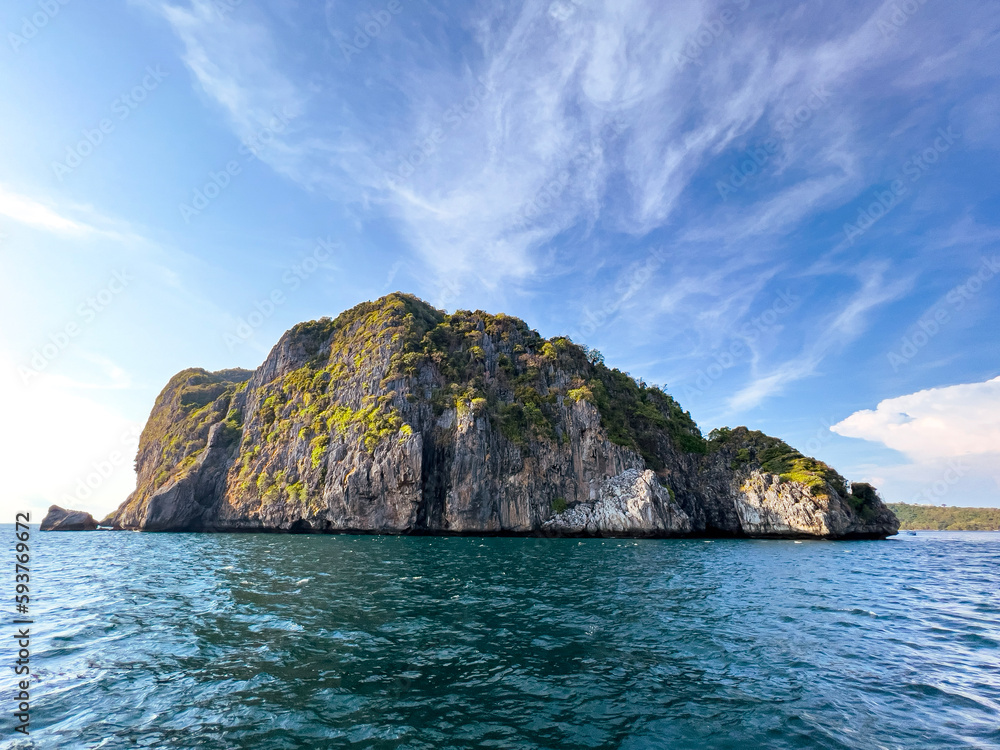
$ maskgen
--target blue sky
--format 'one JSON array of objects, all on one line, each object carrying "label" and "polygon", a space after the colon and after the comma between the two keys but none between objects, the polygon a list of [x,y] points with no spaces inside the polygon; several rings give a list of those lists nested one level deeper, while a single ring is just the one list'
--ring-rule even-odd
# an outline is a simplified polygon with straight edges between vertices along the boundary
[{"label": "blue sky", "polygon": [[183,367],[257,367],[285,329],[399,288],[447,309],[476,308],[519,315],[546,336],[564,334],[603,351],[609,363],[669,389],[708,432],[713,426],[745,424],[779,436],[857,479],[874,481],[888,500],[1000,506],[1000,129],[1000,8],[993,2],[852,2],[822,5],[781,2],[487,2],[208,0],[11,0],[4,15],[0,80],[8,110],[1,121],[0,204],[0,372],[10,399],[0,459],[8,484],[4,507],[44,509],[53,501],[103,514],[119,504],[131,487],[135,436],[166,379]]}]

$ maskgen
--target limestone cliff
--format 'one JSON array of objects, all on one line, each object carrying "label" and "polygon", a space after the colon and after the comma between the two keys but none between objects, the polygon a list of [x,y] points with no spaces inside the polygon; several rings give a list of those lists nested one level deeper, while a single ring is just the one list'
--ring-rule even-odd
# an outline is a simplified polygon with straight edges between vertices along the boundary
[{"label": "limestone cliff", "polygon": [[600,356],[564,338],[544,339],[515,317],[463,311],[448,315],[409,295],[394,294],[328,319],[300,324],[285,334],[256,372],[186,370],[173,377],[158,398],[139,442],[137,489],[104,523],[120,529],[225,531],[258,530],[337,532],[666,536],[685,535],[883,537],[896,532],[897,522],[870,487],[851,493],[843,479],[825,464],[802,456],[778,440],[742,428],[717,431],[706,440],[688,414],[667,394],[604,365]]}]

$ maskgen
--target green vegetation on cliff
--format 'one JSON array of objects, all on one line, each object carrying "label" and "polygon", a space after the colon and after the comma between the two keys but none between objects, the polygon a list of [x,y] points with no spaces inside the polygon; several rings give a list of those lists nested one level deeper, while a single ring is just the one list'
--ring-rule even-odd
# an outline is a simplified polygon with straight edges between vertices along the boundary
[{"label": "green vegetation on cliff", "polygon": [[[414,376],[426,365],[433,365],[445,380],[432,392],[432,400],[438,412],[453,406],[488,417],[514,444],[524,447],[534,440],[559,440],[560,410],[583,399],[596,405],[611,442],[639,451],[654,470],[662,468],[663,435],[667,433],[682,450],[704,454],[707,446],[694,420],[664,390],[649,386],[616,369],[606,367],[600,354],[580,346],[565,337],[546,339],[515,317],[462,310],[450,315],[437,311],[413,318],[404,339],[404,349],[393,357],[392,373]],[[401,295],[410,306],[419,302]]]},{"label": "green vegetation on cliff", "polygon": [[749,430],[743,427],[732,429],[724,427],[712,431],[709,437],[709,450],[717,450],[726,445],[736,446],[736,455],[732,462],[732,469],[756,463],[763,472],[778,475],[782,480],[798,482],[809,486],[814,495],[825,493],[827,485],[831,486],[841,495],[847,495],[846,481],[841,475],[822,461],[805,456],[780,439],[768,436],[762,432]]},{"label": "green vegetation on cliff", "polygon": [[900,522],[900,528],[906,530],[992,531],[1000,531],[1000,508],[943,507],[900,503],[891,503],[887,506],[894,512]]},{"label": "green vegetation on cliff", "polygon": [[[126,527],[168,528],[172,517],[178,527],[330,529],[466,529],[527,528],[593,497],[595,479],[626,468],[651,468],[680,508],[708,507],[703,522],[733,532],[730,494],[756,469],[805,485],[818,497],[839,495],[864,521],[879,512],[890,519],[878,527],[895,531],[895,523],[870,486],[854,483],[851,495],[843,478],[823,462],[804,456],[780,440],[744,428],[716,430],[706,441],[691,417],[666,391],[606,365],[601,354],[564,337],[544,338],[517,318],[464,309],[449,314],[398,292],[354,307],[338,316],[303,323],[286,332],[256,372],[186,370],[173,378],[158,398],[140,442],[138,488],[114,518]],[[850,533],[866,533],[851,512],[833,514],[850,522]],[[492,504],[503,497],[510,508]],[[152,503],[149,495],[166,488]],[[796,488],[795,501],[807,501]]]},{"label": "green vegetation on cliff", "polygon": [[[833,489],[863,515],[879,501],[868,485],[855,484],[851,494],[843,477],[823,462],[801,454],[780,440],[744,428],[715,430],[707,441],[691,417],[667,392],[605,365],[601,355],[564,337],[545,339],[516,317],[462,309],[450,315],[406,294],[394,293],[375,301],[362,303],[338,316],[296,325],[278,343],[273,361],[297,362],[257,388],[249,404],[232,397],[244,388],[251,373],[240,370],[213,373],[192,369],[175,375],[158,400],[143,437],[140,453],[156,470],[153,476],[140,477],[140,489],[148,494],[193,467],[207,443],[209,428],[221,422],[227,442],[243,444],[232,470],[239,489],[277,503],[316,495],[324,482],[330,453],[356,445],[370,454],[393,440],[405,441],[418,425],[452,411],[462,418],[485,419],[522,452],[541,442],[563,443],[568,412],[584,401],[596,408],[609,441],[637,452],[654,471],[664,471],[674,450],[697,455],[727,449],[732,470],[750,466],[808,486],[817,497]],[[289,449],[297,458],[291,464],[284,457]],[[251,423],[244,425],[244,409],[251,413]]]},{"label": "green vegetation on cliff", "polygon": [[824,462],[804,455],[783,441],[760,432],[741,427],[733,429],[724,427],[712,431],[709,437],[709,451],[717,451],[727,446],[736,452],[730,464],[733,470],[758,465],[761,471],[779,476],[782,481],[797,482],[808,486],[813,496],[827,495],[829,486],[847,500],[851,507],[865,519],[871,517],[880,501],[875,490],[870,485],[856,482],[851,484],[850,493],[845,478]]},{"label": "green vegetation on cliff", "polygon": [[664,432],[670,436],[678,447],[687,452],[703,454],[707,452],[707,444],[693,419],[672,397],[656,386],[649,386],[616,369],[610,369],[598,363],[594,368],[596,377],[586,383],[602,416],[602,422],[612,442],[637,450],[655,471],[662,468],[659,450]]},{"label": "green vegetation on cliff", "polygon": [[[245,493],[255,489],[269,503],[318,496],[317,487],[323,483],[326,472],[325,461],[335,442],[357,442],[371,454],[384,441],[408,436],[413,430],[404,422],[397,403],[398,395],[380,369],[405,337],[412,337],[415,330],[435,323],[432,307],[404,295],[393,295],[380,301],[363,303],[333,319],[326,318],[297,325],[282,340],[303,348],[309,359],[303,365],[264,384],[253,426],[263,440],[242,452],[235,467],[237,484]],[[271,469],[271,447],[287,446],[302,442],[307,461],[294,469]]]},{"label": "green vegetation on cliff", "polygon": [[[234,393],[244,388],[252,373],[246,370],[234,369],[212,372],[192,367],[174,376],[160,393],[140,438],[139,453],[145,465],[157,467],[155,473],[145,474],[137,462],[138,478],[137,493],[140,497],[147,496],[168,482],[182,476],[193,467],[206,446],[210,429],[216,423],[223,422],[227,438],[235,440],[243,427],[240,412],[230,409],[230,402]],[[151,462],[145,456],[156,458]]]},{"label": "green vegetation on cliff", "polygon": [[[660,470],[671,443],[687,452],[704,453],[707,445],[692,418],[667,394],[604,365],[602,356],[561,337],[546,340],[516,317],[461,310],[449,315],[410,295],[395,293],[374,302],[365,302],[336,317],[300,324],[287,333],[283,345],[303,348],[308,358],[303,365],[264,384],[252,429],[260,431],[259,443],[240,455],[236,469],[238,484],[247,492],[255,487],[278,501],[295,483],[305,480],[308,491],[324,481],[324,460],[338,443],[361,444],[370,454],[391,439],[405,439],[414,429],[406,420],[415,418],[421,403],[429,406],[435,418],[452,409],[459,415],[486,419],[513,444],[524,450],[538,442],[563,442],[564,411],[582,400],[594,404],[611,441],[639,452],[653,469]],[[305,442],[302,452],[309,462],[280,476],[269,468],[269,445],[285,445]]]}]

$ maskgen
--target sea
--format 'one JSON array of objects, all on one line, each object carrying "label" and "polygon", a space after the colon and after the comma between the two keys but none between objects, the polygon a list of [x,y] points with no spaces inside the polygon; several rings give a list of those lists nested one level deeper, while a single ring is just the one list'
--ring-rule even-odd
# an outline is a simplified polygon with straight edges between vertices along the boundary
[{"label": "sea", "polygon": [[[253,534],[39,533],[33,526],[30,538],[30,734],[15,733],[14,625],[8,625],[0,746],[15,748],[400,748],[573,748],[665,749],[746,748],[1000,748],[1000,533],[919,532],[881,541],[648,540],[287,535]],[[9,540],[7,622],[14,618],[14,526],[0,527]]]}]

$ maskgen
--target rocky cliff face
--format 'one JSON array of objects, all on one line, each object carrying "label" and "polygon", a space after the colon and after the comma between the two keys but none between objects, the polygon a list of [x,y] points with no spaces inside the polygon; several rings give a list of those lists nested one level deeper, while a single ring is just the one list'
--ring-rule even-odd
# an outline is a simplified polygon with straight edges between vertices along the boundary
[{"label": "rocky cliff face", "polygon": [[806,458],[778,440],[744,429],[715,431],[707,440],[671,396],[604,365],[599,355],[562,338],[544,340],[517,318],[462,310],[449,316],[408,295],[394,294],[328,319],[301,324],[285,334],[256,372],[187,370],[173,377],[158,398],[139,443],[137,489],[104,523],[120,529],[233,531],[248,530],[339,532],[666,536],[690,534],[772,536],[882,537],[896,532],[896,520],[868,486],[851,493],[843,479],[823,463]]}]

